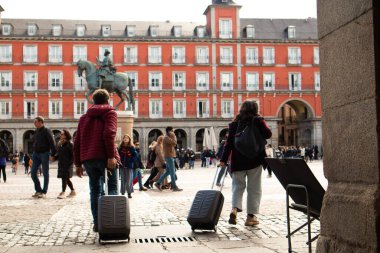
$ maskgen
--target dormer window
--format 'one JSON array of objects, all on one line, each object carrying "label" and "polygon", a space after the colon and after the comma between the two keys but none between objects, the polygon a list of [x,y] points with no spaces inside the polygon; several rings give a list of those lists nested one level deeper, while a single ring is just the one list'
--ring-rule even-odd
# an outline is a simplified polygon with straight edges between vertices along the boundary
[{"label": "dormer window", "polygon": [[222,3],[228,3],[228,0],[222,0]]},{"label": "dormer window", "polygon": [[2,35],[10,35],[11,31],[11,25],[9,24],[2,24]]},{"label": "dormer window", "polygon": [[295,39],[296,37],[296,27],[294,26],[288,26],[287,32],[288,34],[288,39]]},{"label": "dormer window", "polygon": [[134,26],[127,26],[127,36],[130,37],[134,37],[135,35],[136,27]]},{"label": "dormer window", "polygon": [[175,37],[181,37],[182,33],[182,27],[180,26],[174,26],[173,28],[173,32]]},{"label": "dormer window", "polygon": [[247,38],[254,38],[255,36],[255,30],[254,26],[250,25],[249,24],[246,28],[246,34]]},{"label": "dormer window", "polygon": [[86,29],[85,25],[77,25],[76,28],[76,35],[80,37],[85,35],[85,29]]},{"label": "dormer window", "polygon": [[62,25],[53,25],[53,31],[52,29],[53,36],[60,36],[62,32]]},{"label": "dormer window", "polygon": [[110,36],[111,32],[111,26],[109,25],[102,25],[102,36],[106,37]]},{"label": "dormer window", "polygon": [[202,26],[198,26],[196,30],[197,35],[199,38],[203,38],[205,35],[205,28]]},{"label": "dormer window", "polygon": [[37,31],[37,25],[35,24],[28,24],[27,31],[28,35],[31,36],[32,36],[36,35]]},{"label": "dormer window", "polygon": [[152,37],[156,37],[158,34],[158,26],[150,26],[150,36]]}]

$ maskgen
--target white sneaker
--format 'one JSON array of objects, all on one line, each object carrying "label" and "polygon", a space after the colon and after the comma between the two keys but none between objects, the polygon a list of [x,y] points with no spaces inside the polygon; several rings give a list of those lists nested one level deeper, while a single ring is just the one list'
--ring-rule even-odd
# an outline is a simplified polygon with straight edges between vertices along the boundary
[{"label": "white sneaker", "polygon": [[38,198],[41,198],[46,199],[46,194],[44,193],[40,193],[38,196]]},{"label": "white sneaker", "polygon": [[43,194],[40,192],[36,192],[31,196],[34,198],[38,198],[40,194]]},{"label": "white sneaker", "polygon": [[66,198],[65,193],[66,192],[61,192],[58,196],[57,198],[60,199],[65,199]]},{"label": "white sneaker", "polygon": [[68,196],[68,197],[72,198],[70,197],[75,197],[76,195],[76,194],[75,190],[72,190]]}]

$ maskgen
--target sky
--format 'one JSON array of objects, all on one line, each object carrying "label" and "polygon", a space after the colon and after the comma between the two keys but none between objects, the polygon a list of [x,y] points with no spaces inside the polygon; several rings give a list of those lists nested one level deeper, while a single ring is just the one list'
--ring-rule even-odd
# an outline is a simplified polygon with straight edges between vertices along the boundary
[{"label": "sky", "polygon": [[[205,17],[203,14],[209,4],[211,4],[212,0],[108,0],[104,1],[94,0],[0,0],[0,4],[5,11],[0,14],[2,18],[46,19],[98,20],[151,21],[188,21],[206,23]],[[317,0],[235,0],[235,3],[241,5],[240,16],[242,18],[305,18],[317,16],[316,5]]]}]

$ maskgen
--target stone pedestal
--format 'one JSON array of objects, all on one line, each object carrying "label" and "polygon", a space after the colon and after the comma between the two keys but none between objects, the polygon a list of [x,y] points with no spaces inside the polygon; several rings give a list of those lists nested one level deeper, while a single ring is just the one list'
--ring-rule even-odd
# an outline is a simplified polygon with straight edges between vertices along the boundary
[{"label": "stone pedestal", "polygon": [[121,142],[122,138],[125,134],[128,134],[132,139],[133,142],[133,130],[134,116],[133,111],[117,111],[117,117],[118,115],[117,123],[118,131],[117,129],[116,142],[119,144]]}]

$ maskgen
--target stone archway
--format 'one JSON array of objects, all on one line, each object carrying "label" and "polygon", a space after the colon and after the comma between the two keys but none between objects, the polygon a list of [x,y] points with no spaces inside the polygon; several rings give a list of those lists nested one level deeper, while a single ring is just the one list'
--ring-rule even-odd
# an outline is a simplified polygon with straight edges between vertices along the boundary
[{"label": "stone archway", "polygon": [[196,147],[195,151],[198,152],[202,152],[203,150],[203,138],[205,129],[203,128],[201,129],[199,129],[196,133]]},{"label": "stone archway", "polygon": [[174,132],[177,138],[177,148],[181,149],[184,148],[182,149],[187,149],[187,133],[182,129],[176,129]]},{"label": "stone archway", "polygon": [[162,132],[162,131],[158,129],[154,129],[150,131],[148,135],[148,142],[149,146],[152,142],[152,141],[156,141],[159,136],[164,134]]},{"label": "stone archway", "polygon": [[133,139],[134,143],[139,142],[140,142],[139,139],[140,136],[139,135],[138,130],[137,132],[134,128],[133,131]]},{"label": "stone archway", "polygon": [[58,143],[60,139],[61,131],[59,130],[54,129],[56,130],[52,130],[53,135],[56,145]]},{"label": "stone archway", "polygon": [[0,138],[4,140],[7,144],[9,149],[9,154],[13,154],[14,153],[13,146],[13,142],[14,142],[12,133],[10,131],[6,130],[2,130],[0,133]]},{"label": "stone archway", "polygon": [[30,156],[33,152],[33,139],[35,132],[34,130],[29,130],[25,132],[23,136],[23,142],[24,152],[29,154]]},{"label": "stone archway", "polygon": [[224,128],[226,129],[221,130],[219,136],[219,143],[223,140],[225,140],[228,133],[228,128]]}]

